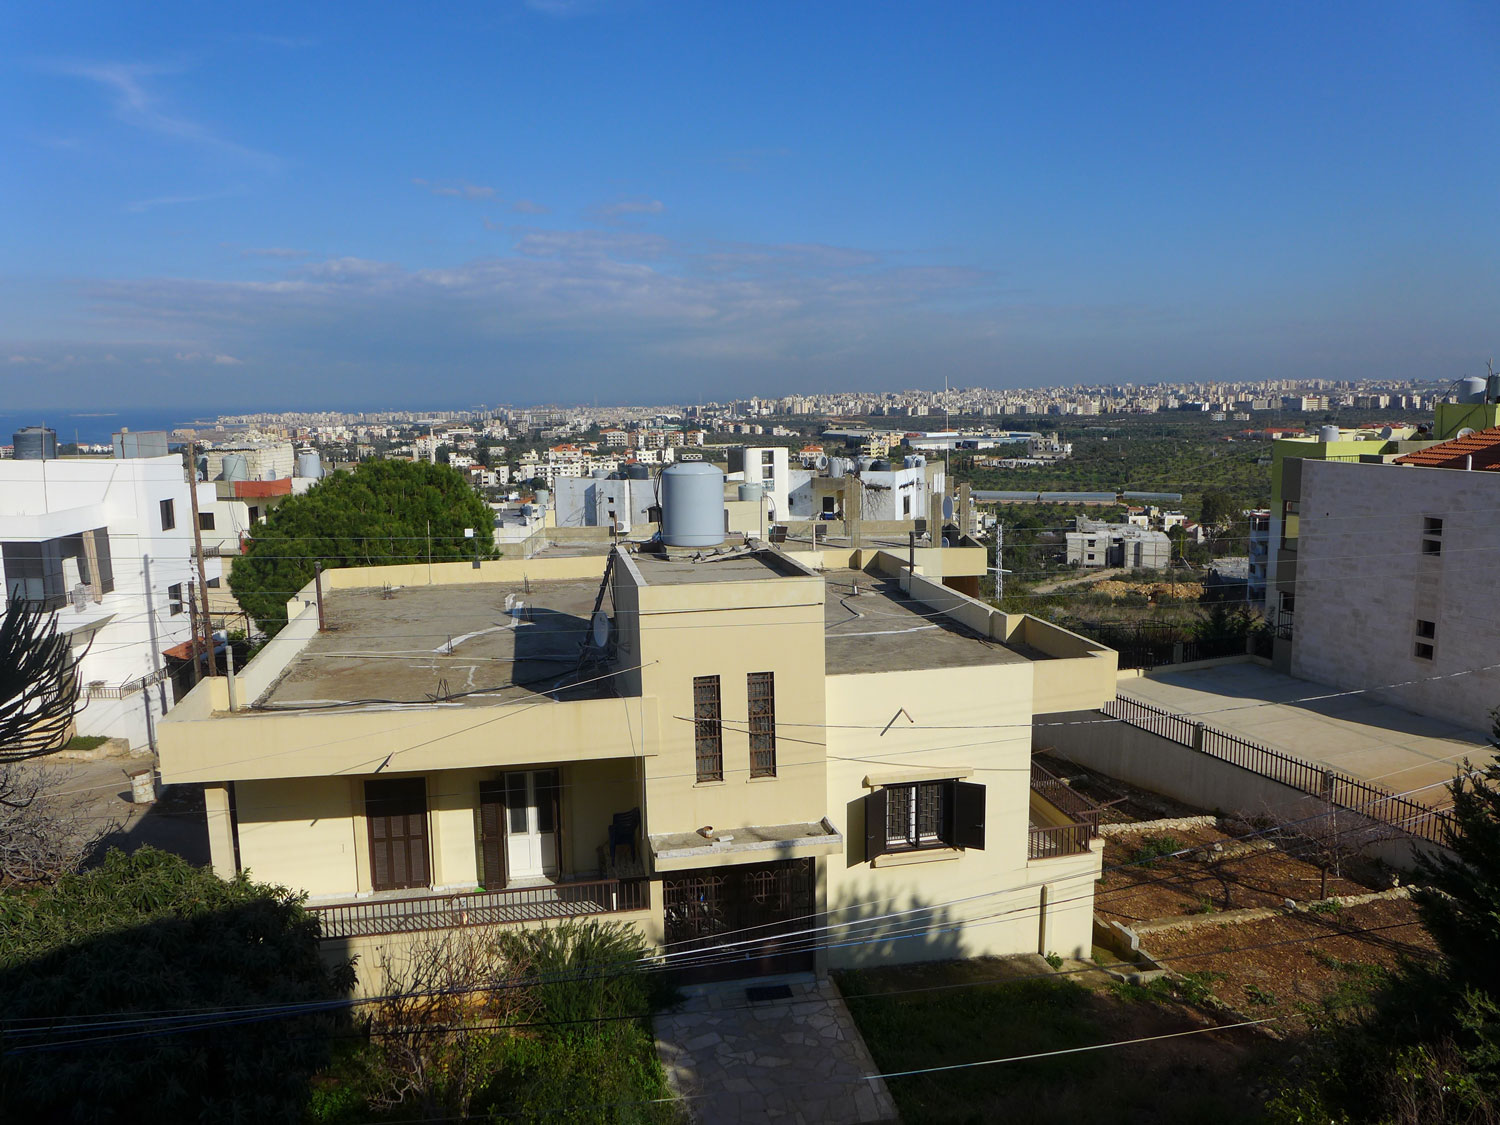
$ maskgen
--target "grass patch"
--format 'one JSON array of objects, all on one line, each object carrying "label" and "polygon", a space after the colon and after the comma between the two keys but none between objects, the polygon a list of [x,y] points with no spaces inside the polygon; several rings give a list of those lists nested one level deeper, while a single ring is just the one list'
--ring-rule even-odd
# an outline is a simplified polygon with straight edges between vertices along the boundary
[{"label": "grass patch", "polygon": [[[1170,982],[1134,987],[1149,1004],[1134,1003],[1111,992],[1097,993],[1071,979],[993,979],[1005,970],[1002,962],[972,961],[838,973],[839,986],[880,1071],[887,1072],[1064,1050],[1194,1027],[1194,1018],[1173,1002]],[[1184,1039],[1171,1050],[1151,1050],[1159,1044],[1063,1055],[889,1080],[891,1091],[906,1124],[1005,1121],[1048,1123],[1098,1119],[1182,1121],[1212,1120],[1218,1125],[1255,1121],[1252,1102],[1223,1072],[1238,1073],[1240,1050],[1202,1038]],[[935,990],[882,998],[880,992],[937,986]]]},{"label": "grass patch", "polygon": [[65,745],[62,749],[70,751],[89,751],[97,748],[109,740],[106,736],[92,736],[74,735]]},{"label": "grass patch", "polygon": [[1186,845],[1174,836],[1153,834],[1144,836],[1127,861],[1130,864],[1140,866],[1153,866],[1160,860],[1184,849]]}]

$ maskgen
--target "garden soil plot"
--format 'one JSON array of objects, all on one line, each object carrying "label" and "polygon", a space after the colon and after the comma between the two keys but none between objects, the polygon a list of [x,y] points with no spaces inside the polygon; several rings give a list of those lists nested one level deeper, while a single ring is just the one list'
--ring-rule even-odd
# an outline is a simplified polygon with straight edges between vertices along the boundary
[{"label": "garden soil plot", "polygon": [[[1182,915],[1209,914],[1238,908],[1282,906],[1287,898],[1301,903],[1323,898],[1320,868],[1278,849],[1206,859],[1198,852],[1182,858],[1153,858],[1153,854],[1221,843],[1228,849],[1236,843],[1234,837],[1220,829],[1204,827],[1112,835],[1105,840],[1104,871],[1096,891],[1095,910],[1100,917],[1125,924]],[[1377,889],[1347,878],[1328,875],[1327,896],[1353,896]]]},{"label": "garden soil plot", "polygon": [[1035,760],[1056,776],[1066,779],[1075,791],[1106,807],[1101,817],[1101,824],[1112,824],[1203,815],[1209,812],[1133,786],[1114,778],[1090,770],[1043,750],[1034,755]]},{"label": "garden soil plot", "polygon": [[1431,953],[1436,946],[1419,921],[1416,906],[1408,899],[1388,899],[1325,913],[1298,912],[1238,925],[1203,925],[1191,929],[1151,934],[1148,947],[1153,955],[1183,974],[1214,974],[1203,979],[1218,999],[1249,1018],[1276,1016],[1283,1034],[1307,1029],[1309,1018],[1336,1012],[1362,1000],[1403,954],[1417,959]]}]

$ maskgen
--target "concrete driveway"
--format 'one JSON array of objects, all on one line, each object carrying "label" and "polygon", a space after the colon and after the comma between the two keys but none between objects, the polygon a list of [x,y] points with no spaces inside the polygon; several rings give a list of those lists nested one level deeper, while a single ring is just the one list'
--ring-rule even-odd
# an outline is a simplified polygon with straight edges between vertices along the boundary
[{"label": "concrete driveway", "polygon": [[[694,1121],[714,1125],[775,1121],[808,1125],[858,1125],[899,1120],[885,1082],[866,1078],[878,1071],[835,985],[809,973],[688,987],[680,1006],[655,1018],[657,1048],[671,1082]],[[766,993],[747,990],[776,990],[779,998],[751,999]]]}]

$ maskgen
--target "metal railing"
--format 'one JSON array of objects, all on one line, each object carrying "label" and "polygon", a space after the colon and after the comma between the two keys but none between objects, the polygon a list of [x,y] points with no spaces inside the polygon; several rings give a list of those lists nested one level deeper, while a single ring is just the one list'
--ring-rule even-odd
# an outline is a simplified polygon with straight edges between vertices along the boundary
[{"label": "metal railing", "polygon": [[1028,834],[1028,860],[1040,859],[1082,854],[1088,851],[1094,834],[1094,827],[1086,822],[1055,826],[1030,826]]},{"label": "metal railing", "polygon": [[606,879],[510,889],[375,900],[308,907],[321,923],[323,939],[348,938],[555,919],[646,909],[649,895],[647,881]]},{"label": "metal railing", "polygon": [[1092,834],[1097,834],[1103,807],[1085,795],[1075,790],[1064,780],[1033,759],[1031,767],[1031,790],[1076,823],[1089,826]]},{"label": "metal railing", "polygon": [[1318,798],[1335,807],[1346,810],[1409,835],[1437,844],[1446,844],[1451,815],[1377,785],[1146,704],[1126,699],[1115,699],[1100,709],[1102,713],[1194,750]]}]

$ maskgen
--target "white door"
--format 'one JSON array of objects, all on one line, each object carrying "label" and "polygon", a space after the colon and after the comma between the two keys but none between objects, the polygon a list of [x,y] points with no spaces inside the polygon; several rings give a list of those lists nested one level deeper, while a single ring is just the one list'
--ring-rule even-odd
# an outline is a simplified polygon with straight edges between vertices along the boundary
[{"label": "white door", "polygon": [[557,770],[514,772],[506,774],[506,846],[508,883],[544,879],[557,873],[557,834],[556,818]]}]

